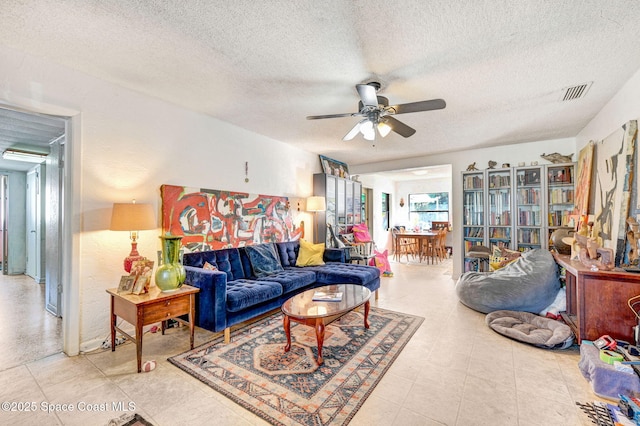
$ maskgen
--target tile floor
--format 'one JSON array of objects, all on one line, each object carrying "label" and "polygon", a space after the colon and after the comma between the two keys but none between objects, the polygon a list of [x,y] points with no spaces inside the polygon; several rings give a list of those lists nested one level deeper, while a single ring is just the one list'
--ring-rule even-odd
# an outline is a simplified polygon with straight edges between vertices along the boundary
[{"label": "tile floor", "polygon": [[[493,332],[484,324],[484,316],[461,305],[456,298],[450,260],[438,265],[391,263],[395,276],[383,279],[377,306],[423,316],[425,321],[352,421],[350,425],[514,425],[527,426],[550,425],[588,425],[588,421],[574,403],[597,401],[578,369],[579,354],[576,348],[555,352],[530,347],[507,339]],[[44,351],[51,354],[35,359],[31,347],[39,345],[32,337],[7,341],[3,330],[0,336],[0,401],[35,403],[36,411],[15,413],[0,410],[0,424],[23,425],[103,425],[127,411],[117,408],[130,407],[156,425],[261,425],[266,423],[167,362],[165,358],[188,349],[188,329],[184,327],[169,330],[166,335],[148,333],[144,338],[143,360],[156,360],[158,365],[154,372],[135,374],[135,347],[131,342],[118,347],[114,354],[109,350],[68,357],[45,344]],[[0,310],[6,331],[12,319],[5,314],[6,291],[2,288],[15,284],[0,279]],[[197,329],[196,345],[211,339],[212,333]],[[27,308],[33,323],[44,321],[35,309]],[[28,355],[17,363],[16,349],[24,349]],[[65,411],[65,404],[70,404],[74,411]],[[47,326],[43,325],[46,335],[52,335]],[[51,414],[43,410],[52,406]]]}]

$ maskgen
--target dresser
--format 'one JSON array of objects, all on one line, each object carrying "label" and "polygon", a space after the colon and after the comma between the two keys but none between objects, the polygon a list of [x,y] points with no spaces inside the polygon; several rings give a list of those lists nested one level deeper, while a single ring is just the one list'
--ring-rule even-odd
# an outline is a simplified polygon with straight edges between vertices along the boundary
[{"label": "dresser", "polygon": [[570,256],[554,254],[557,263],[564,271],[566,285],[567,303],[566,312],[561,313],[563,319],[573,330],[579,343],[583,340],[594,340],[603,335],[607,334],[614,338],[634,343],[633,327],[638,324],[638,319],[627,303],[630,298],[640,295],[640,274],[627,272],[621,269],[612,271],[592,271],[577,260],[570,260]]}]

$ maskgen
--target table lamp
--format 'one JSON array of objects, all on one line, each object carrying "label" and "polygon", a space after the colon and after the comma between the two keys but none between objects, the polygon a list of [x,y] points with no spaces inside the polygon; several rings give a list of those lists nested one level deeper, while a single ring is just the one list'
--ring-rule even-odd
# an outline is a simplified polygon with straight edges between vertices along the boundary
[{"label": "table lamp", "polygon": [[314,213],[314,242],[318,241],[317,240],[318,230],[317,211],[325,211],[326,207],[325,198],[321,196],[309,196],[306,201],[307,206],[306,210]]},{"label": "table lamp", "polygon": [[145,258],[138,253],[137,248],[138,231],[154,229],[157,227],[154,211],[151,204],[136,204],[135,200],[131,203],[114,203],[111,220],[110,230],[117,231],[129,231],[131,242],[131,252],[124,260],[124,268],[127,273],[131,272],[132,262]]}]

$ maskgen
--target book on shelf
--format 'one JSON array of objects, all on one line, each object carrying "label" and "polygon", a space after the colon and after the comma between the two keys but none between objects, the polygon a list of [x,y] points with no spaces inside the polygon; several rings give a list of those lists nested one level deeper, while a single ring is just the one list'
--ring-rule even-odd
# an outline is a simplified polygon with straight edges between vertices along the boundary
[{"label": "book on shelf", "polygon": [[338,302],[342,300],[342,292],[328,292],[316,291],[313,296],[312,300],[314,301],[333,302]]}]

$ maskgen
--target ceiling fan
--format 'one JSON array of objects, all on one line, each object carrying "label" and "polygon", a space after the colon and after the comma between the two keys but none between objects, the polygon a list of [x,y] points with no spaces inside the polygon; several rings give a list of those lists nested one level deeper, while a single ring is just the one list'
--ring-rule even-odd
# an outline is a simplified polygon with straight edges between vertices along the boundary
[{"label": "ceiling fan", "polygon": [[393,131],[406,138],[412,136],[416,130],[396,119],[392,115],[434,110],[442,109],[446,107],[444,99],[436,99],[389,106],[388,98],[375,95],[381,86],[379,82],[371,82],[364,84],[359,84],[355,86],[360,98],[359,111],[354,113],[307,116],[308,120],[356,116],[364,118],[360,121],[342,138],[346,141],[352,139],[361,132],[366,140],[375,140],[377,128],[379,134],[384,137]]}]

